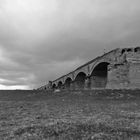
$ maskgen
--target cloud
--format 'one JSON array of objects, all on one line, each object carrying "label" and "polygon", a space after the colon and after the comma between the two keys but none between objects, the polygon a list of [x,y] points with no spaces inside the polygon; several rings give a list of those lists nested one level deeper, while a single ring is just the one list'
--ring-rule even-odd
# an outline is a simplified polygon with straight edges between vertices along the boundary
[{"label": "cloud", "polygon": [[48,80],[53,80],[64,74],[73,70],[80,65],[102,54],[104,50],[108,51],[117,47],[123,47],[136,46],[140,44],[139,35],[140,37],[140,31],[139,26],[140,20],[139,16],[140,12],[139,6],[140,2],[139,0],[113,0],[73,0],[69,1],[63,0],[13,0],[14,1],[6,0],[0,0],[0,71],[0,83],[2,88],[36,88],[42,84],[46,84]]}]

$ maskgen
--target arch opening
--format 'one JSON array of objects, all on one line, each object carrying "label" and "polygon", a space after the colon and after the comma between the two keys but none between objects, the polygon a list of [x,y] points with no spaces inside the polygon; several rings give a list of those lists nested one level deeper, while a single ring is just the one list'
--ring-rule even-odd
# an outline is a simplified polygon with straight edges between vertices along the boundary
[{"label": "arch opening", "polygon": [[140,53],[140,47],[136,47],[134,50],[134,52],[138,52],[139,51]]},{"label": "arch opening", "polygon": [[65,82],[65,87],[66,89],[70,89],[71,87],[72,79],[69,77],[68,77]]},{"label": "arch opening", "polygon": [[61,89],[63,84],[60,80],[58,83],[58,88]]},{"label": "arch opening", "polygon": [[91,83],[90,87],[93,88],[105,88],[107,84],[108,74],[108,67],[109,63],[107,62],[102,62],[98,64],[93,70],[90,76],[90,83],[91,81],[90,85]]},{"label": "arch opening", "polygon": [[52,89],[55,89],[56,88],[56,84],[53,84],[52,87]]},{"label": "arch opening", "polygon": [[86,74],[84,72],[80,72],[76,77],[74,83],[75,81],[75,88],[78,89],[84,89],[85,85]]}]

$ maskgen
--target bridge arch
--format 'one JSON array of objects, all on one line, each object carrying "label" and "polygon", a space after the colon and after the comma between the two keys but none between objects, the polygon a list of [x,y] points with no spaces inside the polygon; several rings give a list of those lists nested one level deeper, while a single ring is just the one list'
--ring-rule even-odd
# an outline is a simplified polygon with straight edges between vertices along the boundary
[{"label": "bridge arch", "polygon": [[105,88],[107,83],[108,75],[108,65],[111,63],[107,62],[102,62],[98,63],[94,66],[92,72],[91,70],[90,79],[91,88]]},{"label": "bridge arch", "polygon": [[59,81],[57,86],[60,90],[61,89],[63,85],[62,81]]},{"label": "bridge arch", "polygon": [[55,83],[52,85],[52,89],[55,89],[56,88],[56,84]]},{"label": "bridge arch", "polygon": [[91,75],[93,71],[98,65],[107,64],[108,64],[108,65],[112,63],[110,59],[110,62],[108,59],[104,60],[100,59],[102,60],[100,60],[93,64],[90,70],[90,75]]},{"label": "bridge arch", "polygon": [[74,82],[75,84],[75,88],[78,89],[83,89],[85,85],[86,75],[84,72],[79,72],[75,78]]},{"label": "bridge arch", "polygon": [[64,84],[66,89],[70,89],[72,81],[73,80],[69,77],[66,78],[68,79],[66,79]]}]

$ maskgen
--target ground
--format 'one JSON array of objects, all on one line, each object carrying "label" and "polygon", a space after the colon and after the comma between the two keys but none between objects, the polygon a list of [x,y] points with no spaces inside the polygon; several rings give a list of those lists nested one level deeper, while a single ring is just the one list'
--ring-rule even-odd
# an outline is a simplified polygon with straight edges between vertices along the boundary
[{"label": "ground", "polygon": [[112,90],[80,91],[72,91],[74,92],[66,91],[53,93],[44,91],[17,91],[0,91],[0,140],[139,140],[140,138],[140,90]]}]

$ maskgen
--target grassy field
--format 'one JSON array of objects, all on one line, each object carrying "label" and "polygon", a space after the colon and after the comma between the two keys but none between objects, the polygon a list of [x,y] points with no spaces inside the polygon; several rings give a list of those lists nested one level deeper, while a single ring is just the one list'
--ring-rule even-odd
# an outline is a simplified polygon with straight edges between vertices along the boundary
[{"label": "grassy field", "polygon": [[140,140],[140,90],[109,90],[101,91],[103,90],[91,91],[75,91],[71,92],[65,91],[59,93],[55,93],[39,91],[0,91],[0,140]]}]

